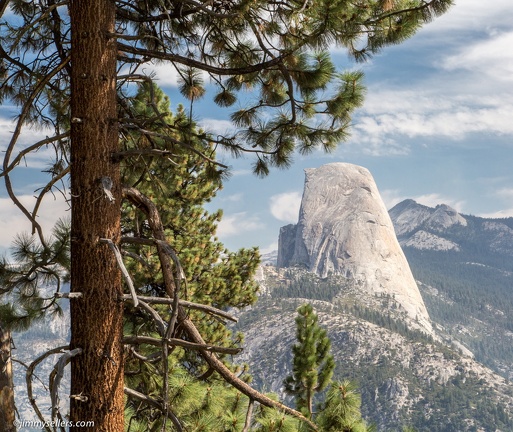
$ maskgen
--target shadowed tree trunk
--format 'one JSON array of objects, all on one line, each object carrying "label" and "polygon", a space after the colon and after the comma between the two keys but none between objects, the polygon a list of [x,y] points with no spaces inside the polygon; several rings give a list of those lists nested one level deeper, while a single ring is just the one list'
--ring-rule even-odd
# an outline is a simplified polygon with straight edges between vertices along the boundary
[{"label": "shadowed tree trunk", "polygon": [[15,409],[13,385],[12,365],[11,358],[11,336],[10,331],[4,328],[0,327],[0,430],[7,432],[14,432],[16,429],[13,424],[15,419]]},{"label": "shadowed tree trunk", "polygon": [[71,192],[72,196],[71,261],[71,288],[73,292],[83,292],[83,297],[72,301],[71,308],[72,333],[71,348],[81,348],[84,352],[72,359],[71,376],[71,421],[95,421],[94,428],[75,427],[69,430],[120,431],[124,430],[123,365],[122,339],[123,307],[119,299],[121,292],[121,275],[113,253],[100,239],[110,239],[117,244],[120,236],[120,183],[119,166],[112,162],[111,154],[118,150],[118,133],[116,103],[116,40],[108,35],[114,33],[115,13],[114,1],[109,0],[71,0],[70,7],[72,37],[71,110]]}]

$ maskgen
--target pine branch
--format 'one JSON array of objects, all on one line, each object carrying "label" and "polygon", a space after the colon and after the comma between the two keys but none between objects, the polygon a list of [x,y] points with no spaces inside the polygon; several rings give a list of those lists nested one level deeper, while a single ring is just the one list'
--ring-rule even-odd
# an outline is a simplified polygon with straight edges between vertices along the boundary
[{"label": "pine branch", "polygon": [[146,344],[156,346],[161,346],[164,342],[169,346],[178,346],[196,351],[215,352],[222,354],[227,354],[234,355],[238,354],[243,350],[240,348],[220,347],[204,343],[197,343],[175,338],[171,338],[167,339],[163,338],[156,338],[148,336],[127,336],[123,338],[123,343],[131,345],[137,345]]},{"label": "pine branch", "polygon": [[[213,315],[219,316],[233,322],[238,322],[238,318],[226,312],[211,306],[205,305],[184,300],[180,299],[179,301],[179,305],[190,309],[194,309],[209,313]],[[173,304],[174,298],[141,296],[137,296],[139,301],[143,301],[149,304]],[[145,241],[139,244],[155,245],[154,241],[147,239],[140,239]],[[129,295],[123,295],[121,298],[124,300],[130,300],[133,298]],[[127,237],[123,237],[122,241]]]},{"label": "pine branch", "polygon": [[243,67],[234,67],[236,68],[214,66],[191,58],[182,56],[175,54],[135,47],[118,42],[118,49],[123,52],[137,55],[143,57],[161,60],[165,60],[194,68],[218,75],[224,76],[233,75],[245,75],[250,74],[271,68],[277,65],[285,59],[290,54],[290,50],[286,50],[279,56],[271,60],[261,62]]},{"label": "pine branch", "polygon": [[[125,387],[124,392],[126,395],[146,403],[151,406],[157,409],[164,413],[164,407],[161,403],[154,399],[149,396],[132,389]],[[169,411],[169,415],[174,425],[178,432],[183,432],[183,428],[178,418],[173,412]]]},{"label": "pine branch", "polygon": [[[169,261],[164,246],[166,242],[165,234],[158,211],[154,203],[150,199],[134,188],[125,187],[123,190],[123,196],[139,208],[146,213],[150,227],[157,242],[157,249],[162,268],[162,274],[168,295],[173,295],[174,287],[174,280],[172,268],[169,265]],[[200,354],[210,367],[217,371],[224,380],[245,395],[265,406],[280,410],[307,423],[316,432],[318,428],[308,419],[299,412],[279,402],[278,402],[259,392],[238,377],[220,360],[215,355],[215,354],[204,348],[199,350]],[[181,326],[191,340],[196,346],[207,345],[195,325],[188,317],[183,308],[178,306],[178,319]]]}]

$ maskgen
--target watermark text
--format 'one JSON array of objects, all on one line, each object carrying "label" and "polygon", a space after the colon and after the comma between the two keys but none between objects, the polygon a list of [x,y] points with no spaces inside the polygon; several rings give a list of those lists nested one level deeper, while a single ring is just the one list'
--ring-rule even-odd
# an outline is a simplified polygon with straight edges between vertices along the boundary
[{"label": "watermark text", "polygon": [[81,427],[87,428],[94,427],[94,421],[80,421],[76,422],[72,421],[58,419],[58,420],[47,421],[37,420],[26,420],[16,419],[13,424],[17,429],[22,430],[25,428],[35,429],[58,428]]}]

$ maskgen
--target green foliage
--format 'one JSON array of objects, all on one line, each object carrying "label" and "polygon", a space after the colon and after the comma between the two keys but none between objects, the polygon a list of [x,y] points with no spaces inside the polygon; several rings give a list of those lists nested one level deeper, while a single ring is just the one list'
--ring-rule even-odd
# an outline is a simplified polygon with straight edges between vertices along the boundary
[{"label": "green foliage", "polygon": [[[231,307],[242,307],[255,303],[258,287],[252,278],[259,263],[259,251],[255,248],[229,252],[215,237],[216,227],[223,215],[220,211],[210,214],[202,207],[210,201],[222,186],[222,176],[212,172],[212,160],[216,156],[211,146],[198,139],[193,139],[188,148],[184,149],[165,137],[175,137],[179,134],[178,130],[157,123],[151,128],[162,135],[151,139],[151,148],[173,152],[170,156],[156,165],[153,157],[146,158],[138,156],[136,161],[129,159],[123,162],[124,183],[136,185],[145,195],[150,196],[159,209],[167,240],[179,257],[185,280],[181,294],[182,299],[223,309]],[[134,275],[134,282],[144,294],[160,295],[166,292],[159,275],[160,263],[155,249],[150,246],[130,245],[125,248],[129,252],[127,262]],[[154,103],[166,117],[166,124],[188,123],[183,110],[174,115],[170,112],[169,99],[155,86],[142,85],[133,98],[133,115],[145,117],[145,110],[151,110]],[[212,344],[233,346],[230,333],[222,323],[201,312],[191,311],[190,315],[207,341]],[[123,207],[123,233],[144,238],[151,238],[152,234],[146,222],[146,216],[133,205],[127,204]],[[132,133],[124,145],[127,151],[134,148],[144,148],[148,137],[143,134]],[[209,159],[205,159],[201,154],[208,154]],[[195,128],[194,123],[186,127]]]},{"label": "green foliage", "polygon": [[53,228],[52,236],[44,246],[39,242],[36,236],[23,233],[17,235],[11,249],[12,260],[2,256],[0,263],[0,282],[2,297],[2,304],[0,304],[0,321],[2,325],[13,330],[26,330],[35,322],[43,318],[47,313],[58,314],[63,313],[55,295],[61,292],[62,284],[68,281],[69,273],[69,249],[70,245],[69,232],[69,222],[65,220],[59,220]]},{"label": "green foliage", "polygon": [[[186,148],[175,145],[178,138],[183,142],[188,130],[196,131],[195,125],[189,121],[182,109],[173,115],[170,110],[169,100],[158,87],[143,84],[132,98],[128,114],[132,118],[147,118],[155,105],[165,117],[165,124],[158,117],[150,128],[154,135],[132,132],[123,143],[126,151],[144,148],[169,152],[169,156],[157,164],[153,155],[137,155],[137,160],[129,158],[122,161],[122,170],[125,183],[134,185],[154,202],[158,209],[168,242],[179,258],[183,274],[180,295],[181,299],[222,309],[248,306],[256,301],[257,284],[252,279],[260,260],[257,248],[228,252],[215,236],[216,227],[222,216],[221,211],[210,214],[202,208],[222,186],[222,173],[212,170],[215,153],[210,145],[192,135]],[[139,358],[157,356],[160,350],[140,347],[137,355],[129,357],[127,364],[127,381],[131,387],[155,397],[161,396],[163,388],[169,388],[168,399],[172,410],[187,429],[193,431],[220,431],[241,430],[244,424],[248,400],[235,390],[221,382],[216,374],[210,375],[208,368],[196,353],[177,348],[171,354],[168,363],[162,362],[153,363]],[[134,283],[140,293],[155,296],[165,295],[166,291],[160,272],[160,261],[154,246],[129,244],[125,247],[127,267],[134,276]],[[190,310],[189,315],[207,343],[217,346],[238,347],[242,342],[242,334],[235,335],[221,322],[205,312]],[[125,235],[151,239],[153,235],[148,225],[145,214],[133,205],[126,203],[123,208],[122,226]],[[144,311],[127,309],[126,334],[157,336],[155,326]],[[152,412],[137,410],[137,400],[128,403],[132,410],[132,422],[160,426],[163,418],[153,418]],[[171,308],[155,306],[164,320],[171,320]],[[245,374],[245,368],[230,366]],[[162,379],[166,374],[170,377],[167,383]]]},{"label": "green foliage", "polygon": [[[335,367],[335,361],[330,351],[331,343],[326,331],[318,325],[318,318],[311,304],[304,304],[297,309],[296,326],[296,336],[297,342],[292,348],[293,356],[292,367],[293,373],[284,380],[285,391],[294,397],[297,409],[303,412],[308,418],[313,419],[321,432],[370,432],[375,429],[368,426],[362,418],[360,409],[361,399],[354,384],[348,381],[340,382],[332,382],[331,380]],[[328,391],[324,393],[324,401],[319,404],[317,412],[313,412],[313,399],[315,394],[319,394],[329,386]],[[297,430],[310,430],[306,425],[300,424]]]},{"label": "green foliage", "polygon": [[[175,362],[169,364],[170,369],[169,392],[168,396],[170,408],[179,420],[185,431],[217,431],[222,432],[241,431],[244,425],[249,401],[247,397],[227,386],[221,381],[217,380],[206,382],[196,379],[187,371]],[[159,410],[152,410],[147,407],[141,408],[139,403],[129,401],[125,414],[126,422],[128,431],[148,430],[161,430],[164,420]],[[141,374],[139,370],[132,378],[129,370],[127,374],[128,382],[131,388],[137,388],[154,397],[158,397],[158,388],[163,385],[163,375],[150,367]]]},{"label": "green foliage", "polygon": [[293,356],[292,375],[287,377],[284,382],[286,392],[294,396],[297,409],[310,419],[313,414],[313,401],[315,393],[322,392],[330,383],[335,365],[333,357],[330,353],[331,343],[325,330],[318,325],[318,317],[310,304],[305,304],[297,310],[298,315],[296,319],[296,336],[297,342],[292,348]]},{"label": "green foliage", "polygon": [[361,416],[361,397],[356,388],[355,384],[347,381],[337,382],[332,383],[326,395],[324,405],[316,419],[321,431],[326,432],[370,432],[375,429],[368,426]]},{"label": "green foliage", "polygon": [[255,424],[253,432],[297,432],[301,426],[297,420],[283,414],[276,410],[273,410],[266,407],[260,406],[256,414]]},{"label": "green foliage", "polygon": [[[259,0],[245,0],[234,2],[213,1],[201,7],[191,3],[176,2],[164,5],[161,0],[150,0],[143,2],[116,2],[119,68],[124,74],[119,81],[120,87],[131,81],[129,74],[140,76],[144,66],[156,61],[166,61],[169,66],[169,74],[177,74],[180,93],[191,107],[212,90],[212,100],[221,108],[229,109],[227,115],[240,130],[220,135],[212,133],[209,138],[237,154],[248,151],[256,154],[254,169],[257,174],[266,175],[271,167],[290,165],[294,152],[307,153],[316,148],[331,152],[339,142],[348,136],[351,114],[361,105],[364,92],[362,72],[338,70],[334,64],[328,51],[334,46],[342,47],[357,62],[365,61],[386,46],[399,43],[412,36],[421,26],[447,10],[453,4],[452,0],[410,0],[350,2],[346,0],[322,0],[311,2],[288,0],[276,3]],[[22,122],[67,129],[69,124],[68,111],[70,66],[68,55],[71,49],[68,15],[54,4],[13,0],[10,5],[15,18],[3,21],[0,32],[2,38],[5,78],[0,87],[0,100],[7,100],[19,106],[27,105]],[[46,77],[48,85],[40,86],[39,77]],[[120,106],[127,100],[120,98]],[[23,54],[27,59],[17,60]]]}]

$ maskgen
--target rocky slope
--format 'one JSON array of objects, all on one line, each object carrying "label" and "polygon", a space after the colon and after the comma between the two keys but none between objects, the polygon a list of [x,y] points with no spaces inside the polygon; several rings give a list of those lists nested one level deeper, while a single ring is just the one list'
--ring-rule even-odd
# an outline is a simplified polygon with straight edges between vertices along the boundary
[{"label": "rocky slope", "polygon": [[510,321],[513,309],[513,218],[490,219],[461,214],[443,204],[431,209],[412,200],[406,200],[392,208],[390,212],[398,237],[418,284],[432,320],[442,326],[452,339],[461,342],[471,349],[477,359],[509,379],[513,379],[513,327]]},{"label": "rocky slope", "polygon": [[420,293],[396,237],[392,223],[373,178],[365,168],[345,163],[331,163],[316,169],[307,169],[298,224],[284,227],[280,231],[278,255],[278,267],[300,266],[324,278],[330,274],[343,276],[353,282],[353,287],[370,296],[377,294],[391,296],[411,321],[411,325],[433,334],[429,316]]},{"label": "rocky slope", "polygon": [[284,397],[282,381],[291,371],[291,347],[295,342],[295,310],[306,301],[313,304],[319,316],[320,324],[327,330],[332,342],[332,350],[337,363],[336,377],[352,379],[357,382],[362,393],[364,415],[368,420],[377,424],[379,431],[400,431],[404,425],[413,425],[418,432],[512,431],[513,422],[506,413],[513,412],[513,388],[508,381],[468,356],[403,324],[389,298],[377,296],[364,300],[360,296],[338,295],[333,288],[341,281],[333,276],[322,279],[297,269],[278,269],[268,265],[261,269],[261,283],[265,289],[257,305],[241,313],[237,329],[244,332],[246,343],[244,351],[239,361],[248,363],[255,382],[263,390],[275,392]]},{"label": "rocky slope", "polygon": [[409,200],[402,202],[387,213],[370,173],[363,168],[347,164],[331,164],[306,172],[305,187],[298,224],[282,227],[276,267],[272,266],[272,256],[260,270],[261,298],[256,305],[242,312],[237,328],[245,333],[247,342],[240,361],[249,362],[256,383],[264,390],[277,392],[284,398],[282,381],[291,371],[291,350],[295,335],[294,317],[297,307],[306,302],[312,303],[319,314],[320,322],[328,331],[337,363],[336,377],[354,379],[361,387],[364,417],[377,424],[379,431],[400,431],[404,425],[412,425],[417,432],[504,432],[513,430],[513,385],[507,379],[513,377],[513,328],[509,319],[513,314],[513,219],[489,220],[461,214],[446,205],[430,208]]}]

